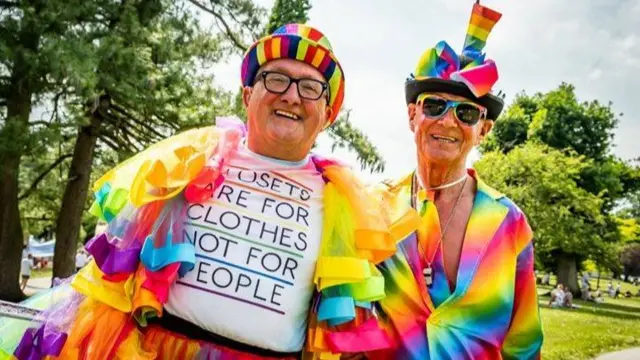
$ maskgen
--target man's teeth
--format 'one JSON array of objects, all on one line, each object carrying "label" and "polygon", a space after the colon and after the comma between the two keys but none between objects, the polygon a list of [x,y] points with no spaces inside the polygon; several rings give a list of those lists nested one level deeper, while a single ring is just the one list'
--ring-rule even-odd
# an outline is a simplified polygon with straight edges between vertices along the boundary
[{"label": "man's teeth", "polygon": [[285,111],[280,110],[276,110],[275,113],[276,115],[283,116],[294,120],[298,120],[301,118],[295,114]]},{"label": "man's teeth", "polygon": [[455,138],[444,136],[436,135],[432,135],[432,138],[441,142],[452,143],[456,142],[457,141]]}]

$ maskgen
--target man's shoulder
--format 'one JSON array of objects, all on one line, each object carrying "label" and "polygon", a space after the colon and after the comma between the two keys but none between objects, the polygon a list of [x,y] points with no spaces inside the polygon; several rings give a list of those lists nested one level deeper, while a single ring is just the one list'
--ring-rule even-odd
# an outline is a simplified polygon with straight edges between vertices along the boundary
[{"label": "man's shoulder", "polygon": [[401,176],[397,178],[388,178],[381,181],[373,186],[384,190],[391,193],[396,193],[406,188],[411,186],[411,179],[413,172],[410,174]]},{"label": "man's shoulder", "polygon": [[99,190],[103,183],[111,179],[119,173],[124,177],[129,178],[138,169],[142,167],[145,162],[159,162],[165,165],[167,172],[172,169],[168,168],[195,158],[199,154],[211,153],[218,143],[220,131],[213,126],[190,129],[169,137],[150,146],[119,164],[104,175],[94,184],[94,191]]}]

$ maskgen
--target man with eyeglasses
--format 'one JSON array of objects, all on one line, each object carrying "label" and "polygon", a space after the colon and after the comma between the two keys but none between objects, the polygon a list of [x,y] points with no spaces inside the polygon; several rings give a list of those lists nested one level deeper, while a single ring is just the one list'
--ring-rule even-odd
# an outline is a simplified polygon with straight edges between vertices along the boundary
[{"label": "man with eyeglasses", "polygon": [[68,359],[84,358],[199,359],[234,359],[301,358],[303,351],[337,357],[341,353],[354,353],[387,347],[390,339],[378,325],[370,303],[385,296],[382,278],[375,265],[392,255],[402,229],[388,221],[378,197],[371,196],[349,168],[338,162],[309,153],[319,133],[336,121],[344,95],[344,73],[326,37],[314,28],[292,23],[257,41],[246,53],[241,68],[243,99],[247,112],[246,125],[227,119],[218,119],[217,126],[192,130],[161,142],[110,171],[95,183],[96,199],[91,211],[109,224],[105,232],[96,236],[86,247],[95,260],[81,270],[72,282],[70,294],[47,310],[43,324],[27,331],[14,353],[19,359],[42,354]]},{"label": "man with eyeglasses", "polygon": [[390,349],[369,353],[371,359],[532,359],[540,357],[542,337],[534,270],[532,231],[523,212],[508,198],[482,181],[475,171],[466,167],[468,153],[485,138],[503,108],[503,99],[490,92],[498,77],[496,65],[482,53],[487,37],[502,14],[475,3],[463,51],[460,56],[443,40],[423,53],[413,75],[404,83],[410,129],[413,133],[417,152],[417,170],[387,186],[393,195],[386,200],[389,208],[401,210],[414,207],[420,216],[418,229],[400,242],[397,255],[379,265],[384,276],[387,296],[379,301],[378,314],[393,340]]}]

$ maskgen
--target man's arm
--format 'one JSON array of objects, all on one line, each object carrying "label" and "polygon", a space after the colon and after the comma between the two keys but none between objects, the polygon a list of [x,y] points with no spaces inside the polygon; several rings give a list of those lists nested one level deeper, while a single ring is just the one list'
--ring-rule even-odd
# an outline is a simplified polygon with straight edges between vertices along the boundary
[{"label": "man's arm", "polygon": [[514,302],[511,324],[503,345],[502,354],[505,359],[539,359],[543,338],[538,302],[534,269],[534,250],[532,240],[532,232],[523,215],[519,221],[519,229],[518,234],[519,240],[526,241],[526,245],[518,256],[516,272]]}]

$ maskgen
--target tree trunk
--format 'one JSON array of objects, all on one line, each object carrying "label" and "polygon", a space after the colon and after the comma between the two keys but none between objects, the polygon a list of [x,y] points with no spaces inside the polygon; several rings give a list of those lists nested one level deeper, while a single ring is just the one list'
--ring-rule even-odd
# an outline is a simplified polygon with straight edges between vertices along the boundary
[{"label": "tree trunk", "polygon": [[577,266],[575,257],[569,254],[562,254],[558,256],[557,271],[557,282],[562,284],[572,292],[576,296],[580,296],[580,290],[578,286],[577,277]]},{"label": "tree trunk", "polygon": [[13,136],[26,130],[31,109],[31,95],[28,91],[21,94],[17,94],[8,102],[7,115],[7,121],[0,132],[0,142],[5,147],[0,153],[0,298],[9,301],[20,301],[24,299],[24,295],[19,286],[20,266],[23,243],[23,231],[21,225],[18,197],[19,191],[19,182],[18,184],[20,162],[22,153],[22,138]]},{"label": "tree trunk", "polygon": [[65,278],[71,276],[75,269],[75,256],[77,249],[83,213],[89,188],[91,169],[99,132],[102,122],[100,115],[94,113],[90,118],[90,124],[79,129],[67,182],[61,205],[56,228],[56,240],[54,252],[53,273],[54,278]]},{"label": "tree trunk", "polygon": [[[32,97],[34,90],[35,82],[33,71],[33,59],[27,58],[27,54],[37,49],[40,35],[33,32],[32,26],[24,26],[25,28],[18,37],[23,48],[16,51],[12,63],[10,86],[6,89],[7,107],[7,117],[4,125],[0,130],[0,298],[9,301],[22,301],[25,297],[19,286],[20,266],[24,237],[21,223],[19,205],[19,174],[21,157],[28,143],[28,124],[32,106]],[[41,8],[36,6],[36,13]]]}]

